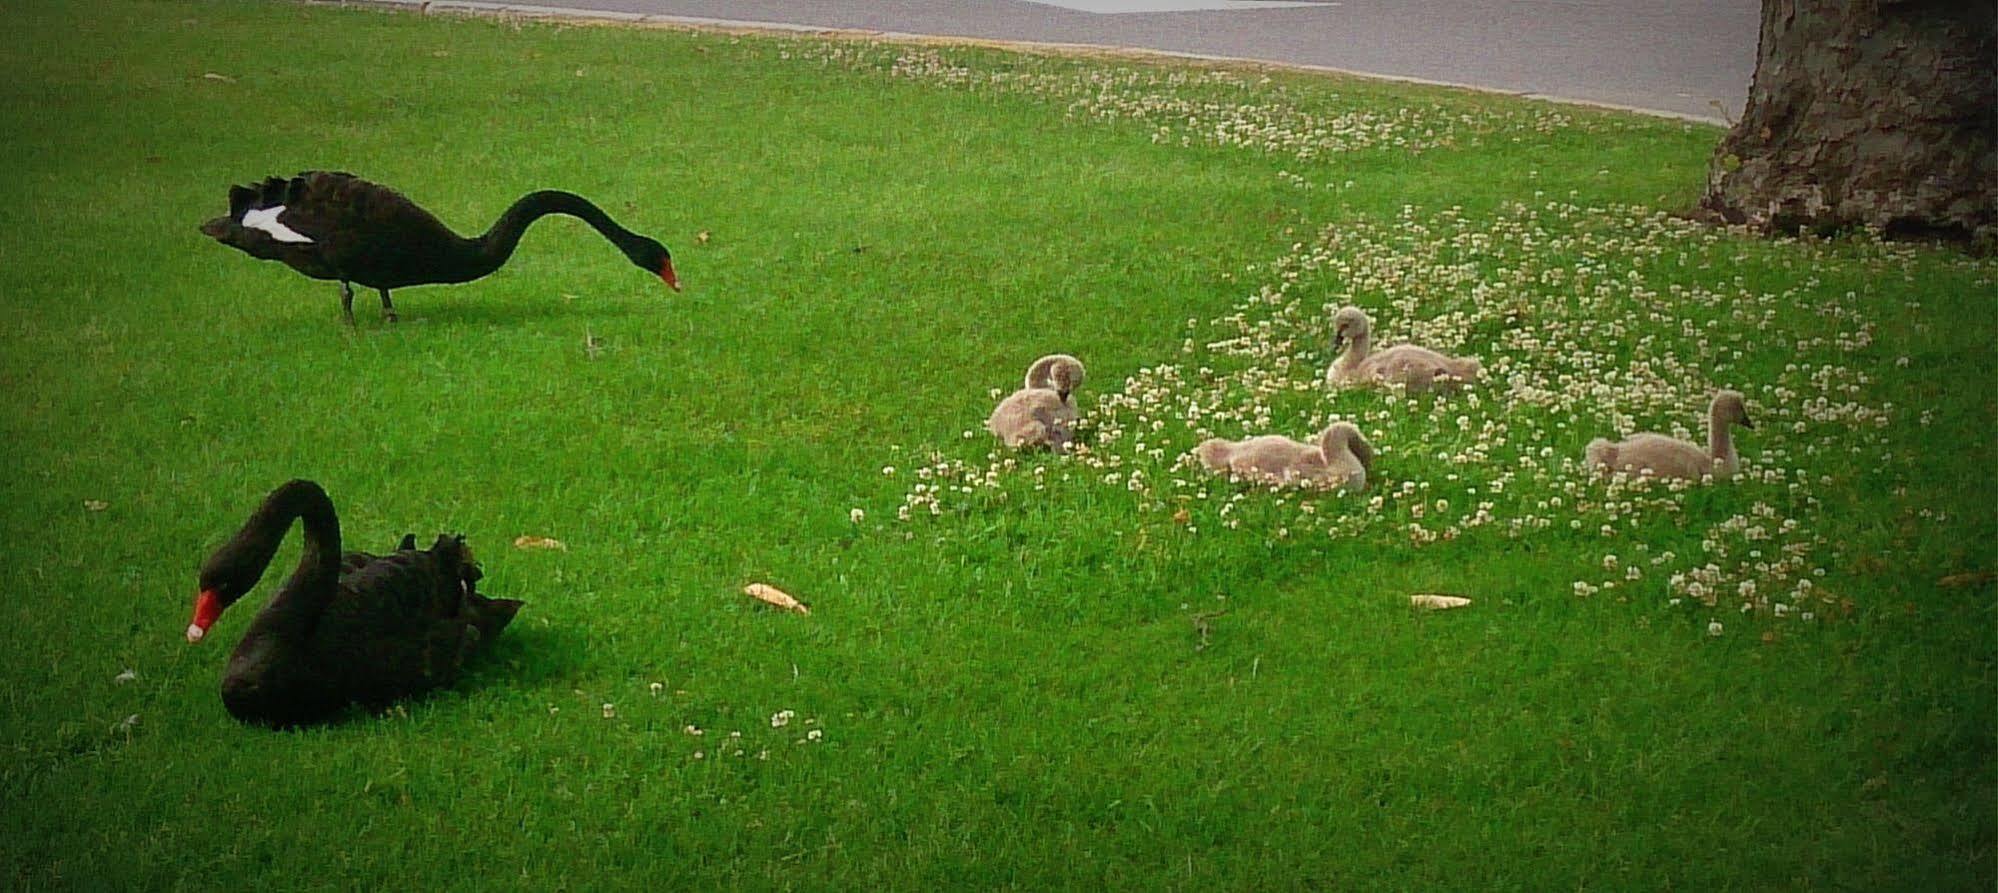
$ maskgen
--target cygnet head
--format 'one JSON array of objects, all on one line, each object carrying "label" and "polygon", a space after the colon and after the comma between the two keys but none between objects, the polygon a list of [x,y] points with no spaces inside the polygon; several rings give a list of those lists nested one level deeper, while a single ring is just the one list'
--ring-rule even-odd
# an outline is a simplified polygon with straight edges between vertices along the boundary
[{"label": "cygnet head", "polygon": [[1717,423],[1737,424],[1753,430],[1754,426],[1746,411],[1744,394],[1733,390],[1722,390],[1715,395],[1710,408],[1711,418]]},{"label": "cygnet head", "polygon": [[1370,331],[1370,321],[1364,312],[1355,306],[1346,306],[1337,311],[1333,318],[1333,330],[1332,349],[1335,353],[1341,350],[1345,342],[1365,337]]},{"label": "cygnet head", "polygon": [[1224,471],[1228,469],[1233,449],[1233,443],[1220,438],[1209,438],[1198,444],[1194,452],[1203,465],[1211,470]]},{"label": "cygnet head", "polygon": [[1064,354],[1055,354],[1042,357],[1034,362],[1028,370],[1025,385],[1030,388],[1045,388],[1055,390],[1064,402],[1081,384],[1085,375],[1084,365],[1077,358]]}]

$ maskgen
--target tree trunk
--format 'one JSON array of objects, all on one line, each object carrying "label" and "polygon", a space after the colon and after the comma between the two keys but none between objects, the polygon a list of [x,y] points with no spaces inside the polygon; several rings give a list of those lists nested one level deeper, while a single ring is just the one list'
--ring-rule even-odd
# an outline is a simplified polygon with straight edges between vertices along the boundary
[{"label": "tree trunk", "polygon": [[1745,223],[1775,232],[1832,232],[1858,224],[1892,237],[1964,239],[1988,248],[1998,236],[1998,81],[1998,5],[1989,0],[1763,0],[1758,60],[1744,114],[1715,150],[1703,206],[1731,223]]}]

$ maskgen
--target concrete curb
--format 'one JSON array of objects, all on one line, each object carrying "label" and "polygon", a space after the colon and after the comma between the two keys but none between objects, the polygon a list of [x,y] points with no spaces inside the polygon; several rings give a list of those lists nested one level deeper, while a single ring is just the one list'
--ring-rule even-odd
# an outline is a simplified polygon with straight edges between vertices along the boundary
[{"label": "concrete curb", "polygon": [[555,19],[585,23],[740,33],[806,34],[836,38],[918,44],[975,46],[1057,54],[1193,61],[1249,67],[1325,74],[1453,89],[1567,105],[1650,116],[1726,128],[1732,123],[1724,118],[1453,82],[1335,67],[1186,52],[1095,44],[1042,42],[815,26],[790,23],[627,12],[474,0],[304,0],[310,4],[391,9],[428,14],[448,14]]}]

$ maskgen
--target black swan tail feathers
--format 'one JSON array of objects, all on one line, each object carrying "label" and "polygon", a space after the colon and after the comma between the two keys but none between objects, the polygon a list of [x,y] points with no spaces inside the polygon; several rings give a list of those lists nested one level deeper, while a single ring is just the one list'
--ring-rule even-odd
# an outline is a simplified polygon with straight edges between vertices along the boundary
[{"label": "black swan tail feathers", "polygon": [[337,218],[328,219],[329,206],[337,209],[350,199],[345,194],[352,183],[365,183],[344,173],[306,172],[290,178],[268,177],[258,183],[229,187],[229,214],[206,221],[199,227],[205,235],[260,259],[280,261],[315,279],[341,279],[337,262],[325,252],[324,238],[338,230]]},{"label": "black swan tail feathers", "polygon": [[264,232],[243,225],[239,217],[225,216],[211,219],[203,223],[200,228],[201,232],[221,243],[242,251],[258,259],[285,261],[290,253],[286,245]]},{"label": "black swan tail feathers", "polygon": [[492,598],[478,592],[475,585],[483,578],[483,571],[473,558],[462,535],[439,537],[429,554],[436,555],[440,565],[440,574],[444,579],[457,581],[456,592],[439,593],[455,604],[455,616],[477,633],[467,651],[477,650],[496,637],[512,620],[524,603],[520,600]]},{"label": "black swan tail feathers", "polygon": [[440,616],[452,616],[459,612],[459,596],[473,594],[476,583],[483,578],[483,574],[473,557],[463,535],[440,535],[430,549],[423,553],[432,557],[437,562],[440,585],[439,595],[447,609]]},{"label": "black swan tail feathers", "polygon": [[[296,267],[303,263],[313,267],[310,257],[318,240],[297,228],[319,229],[305,221],[306,215],[292,212],[292,208],[308,201],[307,185],[303,177],[287,179],[270,177],[258,184],[232,186],[229,191],[229,211],[227,215],[210,219],[199,227],[205,235],[260,259],[281,261]],[[333,278],[317,271],[300,268],[302,272],[322,278]]]},{"label": "black swan tail feathers", "polygon": [[230,210],[228,216],[238,220],[246,213],[256,208],[260,193],[258,189],[248,186],[237,185],[231,187],[229,193]]},{"label": "black swan tail feathers", "polygon": [[467,621],[472,628],[478,631],[480,645],[492,641],[514,618],[524,602],[513,599],[496,599],[468,591],[465,604]]}]

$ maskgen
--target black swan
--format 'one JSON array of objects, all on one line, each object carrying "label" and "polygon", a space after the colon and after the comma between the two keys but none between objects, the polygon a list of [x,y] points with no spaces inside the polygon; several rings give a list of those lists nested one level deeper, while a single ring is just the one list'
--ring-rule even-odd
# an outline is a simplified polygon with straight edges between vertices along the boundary
[{"label": "black swan", "polygon": [[309,170],[287,180],[273,176],[254,186],[233,186],[229,193],[229,214],[203,223],[201,232],[257,258],[280,261],[310,278],[340,281],[344,318],[352,324],[353,282],[379,290],[384,318],[392,322],[397,318],[389,290],[408,286],[471,281],[493,273],[509,259],[527,227],[541,217],[555,212],[581,218],[609,240],[634,263],[679,291],[680,285],[667,250],[659,241],[625,230],[588,199],[563,191],[535,191],[511,205],[484,235],[463,238],[399,192],[346,173]]},{"label": "black swan", "polygon": [[415,550],[413,537],[405,537],[402,549],[382,557],[340,552],[339,523],[331,500],[317,483],[296,479],[274,490],[234,537],[210,556],[201,569],[193,619],[185,634],[190,643],[201,641],[222,612],[256,586],[295,519],[302,519],[305,539],[299,565],[267,606],[254,619],[227,663],[221,688],[225,706],[237,719],[281,728],[331,720],[353,702],[378,710],[400,699],[453,684],[466,657],[501,632],[523,603],[515,600],[488,598],[474,591],[481,574],[461,536],[440,536],[430,550]]}]

